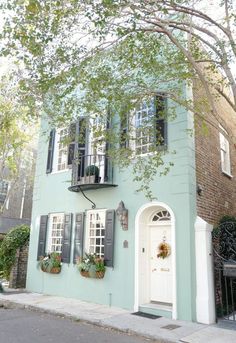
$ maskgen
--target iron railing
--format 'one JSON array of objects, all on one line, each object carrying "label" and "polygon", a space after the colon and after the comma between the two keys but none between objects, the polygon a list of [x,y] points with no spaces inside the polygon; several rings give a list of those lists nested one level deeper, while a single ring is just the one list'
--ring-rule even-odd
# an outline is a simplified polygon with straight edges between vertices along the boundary
[{"label": "iron railing", "polygon": [[218,319],[222,319],[231,321],[236,322],[236,222],[227,221],[220,224],[217,229],[213,230],[213,245],[214,261],[215,283],[216,315]]},{"label": "iron railing", "polygon": [[113,169],[111,159],[107,155],[103,154],[91,155],[82,155],[77,158],[73,160],[72,167],[72,181],[71,186],[83,185],[94,184],[100,185],[105,184],[113,184]]}]

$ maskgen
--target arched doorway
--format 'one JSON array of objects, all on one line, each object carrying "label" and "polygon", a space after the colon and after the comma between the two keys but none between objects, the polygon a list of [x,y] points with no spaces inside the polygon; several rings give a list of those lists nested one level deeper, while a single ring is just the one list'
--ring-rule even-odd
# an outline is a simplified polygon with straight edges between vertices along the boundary
[{"label": "arched doorway", "polygon": [[171,209],[165,204],[158,202],[152,202],[141,207],[136,215],[135,248],[135,310],[140,310],[140,307],[147,306],[158,309],[159,308],[168,310],[171,314],[172,318],[176,318],[176,279],[175,246],[175,224],[174,215]]}]

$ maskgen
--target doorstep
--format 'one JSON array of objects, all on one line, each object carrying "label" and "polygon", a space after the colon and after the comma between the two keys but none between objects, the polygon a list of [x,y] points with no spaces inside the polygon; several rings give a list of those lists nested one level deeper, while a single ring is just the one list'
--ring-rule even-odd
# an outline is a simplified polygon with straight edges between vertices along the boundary
[{"label": "doorstep", "polygon": [[149,314],[163,317],[167,318],[172,319],[172,305],[168,305],[161,303],[148,303],[139,306],[139,311],[145,313]]}]

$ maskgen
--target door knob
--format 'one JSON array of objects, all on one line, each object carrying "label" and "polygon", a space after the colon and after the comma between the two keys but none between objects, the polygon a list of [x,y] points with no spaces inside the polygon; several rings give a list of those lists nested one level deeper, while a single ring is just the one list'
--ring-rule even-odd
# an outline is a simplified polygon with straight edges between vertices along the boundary
[{"label": "door knob", "polygon": [[155,268],[151,270],[153,271],[151,272],[157,271],[157,269]]}]

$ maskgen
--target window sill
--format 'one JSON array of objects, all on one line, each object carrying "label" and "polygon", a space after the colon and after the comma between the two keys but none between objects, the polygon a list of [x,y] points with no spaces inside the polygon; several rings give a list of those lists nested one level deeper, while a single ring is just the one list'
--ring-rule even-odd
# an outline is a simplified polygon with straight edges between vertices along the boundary
[{"label": "window sill", "polygon": [[71,169],[68,168],[67,169],[55,171],[53,171],[47,175],[51,175],[50,174],[52,175],[55,174],[60,174],[66,172],[67,172]]},{"label": "window sill", "polygon": [[222,174],[231,179],[233,178],[233,175],[223,170],[222,169]]},{"label": "window sill", "polygon": [[166,152],[168,150],[168,146],[167,145],[163,145],[163,146],[156,147],[158,148],[154,151],[140,154],[135,154],[135,158],[138,157],[143,157],[155,155],[157,153],[162,152]]}]

